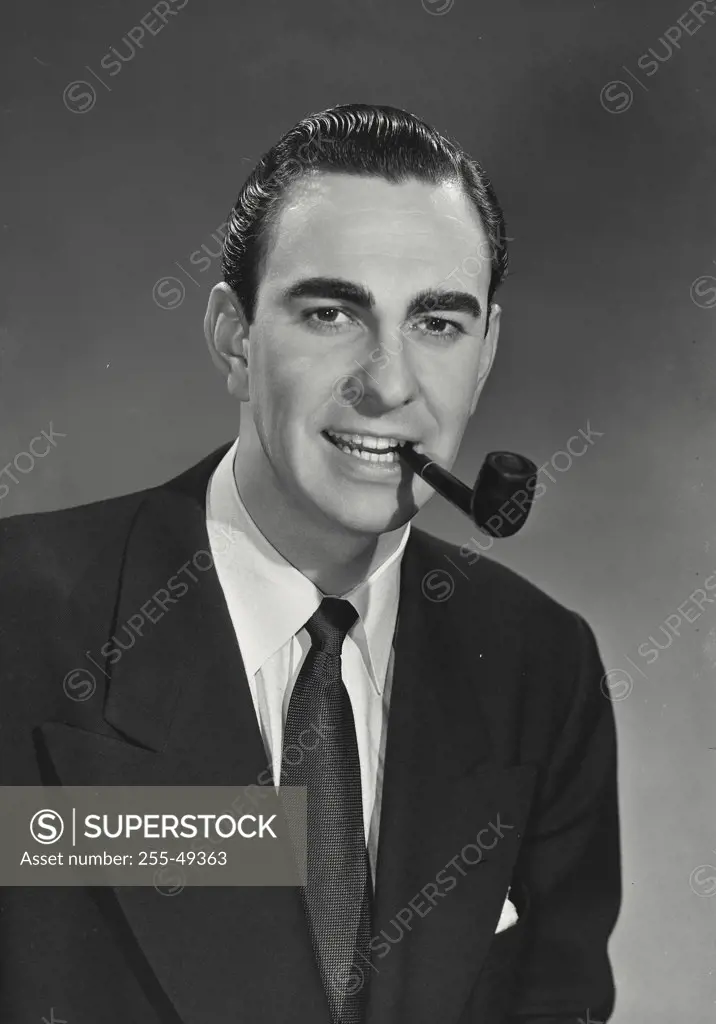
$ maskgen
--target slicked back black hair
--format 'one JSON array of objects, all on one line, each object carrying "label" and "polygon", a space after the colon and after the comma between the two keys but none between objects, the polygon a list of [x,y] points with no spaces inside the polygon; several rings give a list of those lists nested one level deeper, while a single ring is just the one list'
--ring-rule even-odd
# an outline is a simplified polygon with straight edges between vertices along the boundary
[{"label": "slicked back black hair", "polygon": [[281,211],[283,196],[295,181],[318,170],[381,177],[394,184],[413,178],[429,184],[458,183],[479,214],[490,247],[489,256],[492,267],[488,302],[506,275],[508,264],[504,216],[489,179],[478,162],[468,156],[459,146],[410,113],[390,106],[346,103],[303,118],[262,157],[242,187],[229,217],[222,255],[222,274],[239,299],[249,323],[253,323],[258,289],[271,233]]}]

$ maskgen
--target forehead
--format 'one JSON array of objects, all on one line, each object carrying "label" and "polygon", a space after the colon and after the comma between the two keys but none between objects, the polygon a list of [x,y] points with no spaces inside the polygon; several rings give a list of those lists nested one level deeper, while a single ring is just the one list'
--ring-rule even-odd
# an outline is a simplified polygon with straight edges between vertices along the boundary
[{"label": "forehead", "polygon": [[488,240],[476,209],[457,184],[432,185],[413,179],[395,184],[378,177],[322,172],[294,183],[287,193],[271,233],[262,282],[273,290],[303,277],[323,276],[340,277],[366,284],[378,295],[389,288],[415,291],[444,284],[485,295],[492,275]]}]

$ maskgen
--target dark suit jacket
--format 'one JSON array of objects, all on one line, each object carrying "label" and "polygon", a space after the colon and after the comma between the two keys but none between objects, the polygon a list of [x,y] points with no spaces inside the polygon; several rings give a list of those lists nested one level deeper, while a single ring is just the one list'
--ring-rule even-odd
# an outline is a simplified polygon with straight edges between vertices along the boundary
[{"label": "dark suit jacket", "polygon": [[[606,949],[621,901],[613,708],[600,690],[603,667],[588,624],[522,578],[485,557],[470,565],[454,546],[413,529],[403,560],[377,871],[368,1024],[569,1024],[607,1019],[615,993]],[[224,448],[178,478],[154,489],[74,509],[7,519],[0,524],[0,600],[4,609],[0,639],[0,784],[175,784],[248,785],[256,782],[267,762],[234,632],[215,571],[190,568],[193,555],[209,550],[204,504],[207,481]],[[70,1024],[329,1024],[328,1011],[296,888],[188,888],[170,898],[151,888],[4,888],[0,905],[0,1021],[4,1024],[63,1019]],[[113,664],[94,671],[98,690],[85,702],[68,699],[62,682],[74,668],[91,669],[104,643],[171,580],[189,581],[184,594]],[[495,936],[498,918],[510,884],[520,923]],[[450,597],[430,576],[437,568],[451,573],[456,587]]]}]

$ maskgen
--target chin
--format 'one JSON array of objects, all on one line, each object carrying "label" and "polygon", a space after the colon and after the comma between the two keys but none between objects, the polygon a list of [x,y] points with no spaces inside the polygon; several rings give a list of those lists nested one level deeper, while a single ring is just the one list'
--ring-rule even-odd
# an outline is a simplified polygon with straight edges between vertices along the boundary
[{"label": "chin", "polygon": [[378,535],[396,530],[405,525],[417,512],[416,507],[403,509],[398,507],[393,503],[391,507],[379,508],[376,503],[370,504],[366,502],[364,506],[354,505],[351,509],[339,508],[323,509],[324,514],[342,528],[356,533],[370,535]]}]

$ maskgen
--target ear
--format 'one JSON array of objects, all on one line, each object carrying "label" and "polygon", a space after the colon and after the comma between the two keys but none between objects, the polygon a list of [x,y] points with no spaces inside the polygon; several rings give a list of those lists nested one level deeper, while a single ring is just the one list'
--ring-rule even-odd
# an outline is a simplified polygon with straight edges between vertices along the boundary
[{"label": "ear", "polygon": [[223,281],[212,288],[209,298],[204,323],[204,332],[211,356],[213,362],[226,378],[228,391],[242,402],[249,400],[248,368],[248,343],[249,327],[240,302],[231,287]]},{"label": "ear", "polygon": [[485,336],[480,344],[481,348],[478,369],[478,375],[474,394],[472,398],[469,415],[472,416],[475,411],[479,397],[494,361],[499,334],[501,314],[501,307],[495,303],[491,304],[488,316],[488,324]]}]

